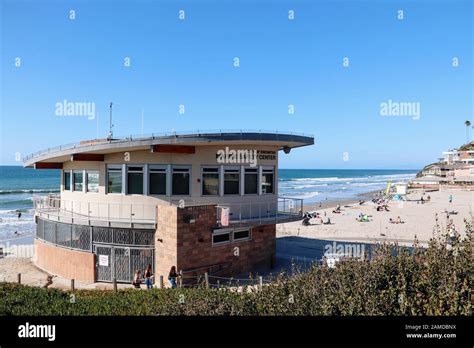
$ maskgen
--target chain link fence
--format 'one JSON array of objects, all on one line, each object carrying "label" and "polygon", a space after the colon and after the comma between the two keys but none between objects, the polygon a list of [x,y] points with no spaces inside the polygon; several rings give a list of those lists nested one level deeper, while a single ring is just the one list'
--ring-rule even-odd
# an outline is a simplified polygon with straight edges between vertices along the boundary
[{"label": "chain link fence", "polygon": [[92,251],[94,244],[120,245],[123,246],[135,246],[154,247],[154,230],[99,227],[64,223],[45,220],[38,218],[36,233],[37,238],[46,242],[67,248],[88,251]]}]

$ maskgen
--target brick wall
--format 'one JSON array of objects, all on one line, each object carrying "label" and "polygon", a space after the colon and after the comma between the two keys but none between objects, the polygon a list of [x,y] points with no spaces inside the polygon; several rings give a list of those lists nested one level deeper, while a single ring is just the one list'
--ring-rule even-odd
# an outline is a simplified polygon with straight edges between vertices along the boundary
[{"label": "brick wall", "polygon": [[[178,269],[186,270],[209,266],[215,264],[229,264],[232,266],[219,275],[231,275],[235,276],[243,273],[250,272],[258,268],[269,268],[272,264],[275,252],[275,225],[271,225],[259,226],[252,229],[251,236],[251,240],[216,246],[212,246],[212,232],[216,227],[217,215],[217,208],[213,205],[208,205],[204,206],[190,207],[183,209],[178,209],[178,246],[177,257]],[[186,222],[186,217],[191,217],[195,219],[195,223],[190,223]],[[236,252],[238,247],[238,257]]]},{"label": "brick wall", "polygon": [[95,282],[95,255],[91,253],[82,251],[72,250],[60,247],[56,247],[52,245],[45,243],[39,240],[35,240],[35,264],[49,273],[69,279],[74,279],[81,282],[91,283]]},{"label": "brick wall", "polygon": [[158,205],[157,228],[155,235],[155,272],[157,276],[163,275],[166,281],[171,266],[177,266],[177,207],[169,205]]}]

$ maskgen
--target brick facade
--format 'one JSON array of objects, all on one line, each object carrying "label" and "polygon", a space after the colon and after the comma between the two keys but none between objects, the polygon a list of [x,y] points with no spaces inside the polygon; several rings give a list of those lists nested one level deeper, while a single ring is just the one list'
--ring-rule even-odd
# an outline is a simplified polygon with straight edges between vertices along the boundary
[{"label": "brick facade", "polygon": [[[275,255],[275,247],[276,229],[274,224],[253,227],[251,231],[251,239],[247,241],[235,242],[216,246],[212,246],[212,231],[217,228],[217,210],[215,205],[205,205],[182,208],[182,209],[172,206],[158,206],[158,226],[156,236],[155,258],[156,262],[155,268],[157,275],[165,275],[165,280],[172,264],[177,266],[177,270],[189,270],[203,268],[213,265],[222,264],[228,267],[218,275],[227,276],[234,276],[259,269],[272,267]],[[206,272],[202,270],[196,274]]]}]

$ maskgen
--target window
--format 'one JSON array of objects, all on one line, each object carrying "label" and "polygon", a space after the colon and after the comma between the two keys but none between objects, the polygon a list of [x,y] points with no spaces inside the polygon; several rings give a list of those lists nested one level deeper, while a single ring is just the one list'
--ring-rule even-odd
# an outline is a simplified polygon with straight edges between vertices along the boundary
[{"label": "window", "polygon": [[273,169],[263,169],[262,172],[262,179],[261,184],[262,190],[262,194],[273,194],[274,192],[274,173]]},{"label": "window", "polygon": [[189,195],[190,189],[190,168],[172,168],[172,195]]},{"label": "window", "polygon": [[235,229],[237,230],[228,229],[214,230],[212,237],[212,245],[218,245],[230,243],[234,242],[238,242],[250,240],[251,234],[250,228]]},{"label": "window", "polygon": [[241,241],[249,240],[250,238],[250,229],[244,229],[242,230],[235,230],[233,233],[233,240],[234,242]]},{"label": "window", "polygon": [[238,169],[225,169],[224,172],[224,195],[238,195],[240,192],[240,173]]},{"label": "window", "polygon": [[108,170],[108,176],[107,174],[108,179],[107,192],[110,193],[122,193],[122,171],[121,167],[109,167]]},{"label": "window", "polygon": [[211,167],[213,168],[202,168],[202,195],[212,195],[216,196],[219,195],[219,168],[215,167]]},{"label": "window", "polygon": [[166,195],[166,191],[167,183],[166,177],[167,177],[165,168],[155,168],[151,167],[149,171],[149,194],[154,195]]},{"label": "window", "polygon": [[245,168],[244,177],[244,188],[245,186],[244,193],[247,194],[258,194],[258,172],[257,168]]},{"label": "window", "polygon": [[225,244],[230,243],[230,231],[228,230],[224,230],[226,231],[222,231],[214,232],[212,236],[212,244],[215,245]]},{"label": "window", "polygon": [[87,192],[89,192],[98,193],[99,189],[99,172],[89,171],[87,173]]},{"label": "window", "polygon": [[143,167],[141,166],[128,166],[127,169],[127,194],[143,194]]},{"label": "window", "polygon": [[69,171],[64,171],[64,190],[71,190],[71,172]]},{"label": "window", "polygon": [[83,191],[83,178],[84,180],[83,172],[81,171],[73,172],[74,186],[74,191]]}]

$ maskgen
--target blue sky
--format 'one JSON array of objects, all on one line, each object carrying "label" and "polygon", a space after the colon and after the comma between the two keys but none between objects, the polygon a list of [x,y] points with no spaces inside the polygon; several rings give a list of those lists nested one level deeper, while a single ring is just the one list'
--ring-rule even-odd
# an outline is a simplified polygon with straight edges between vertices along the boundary
[{"label": "blue sky", "polygon": [[[418,168],[437,159],[443,150],[457,146],[467,141],[464,120],[473,118],[473,1],[209,1],[23,1],[1,0],[1,164],[15,164],[15,153],[27,154],[48,147],[106,135],[108,130],[108,102],[114,101],[115,135],[141,134],[142,130],[141,114],[144,110],[144,133],[205,129],[254,129],[302,132],[315,135],[315,146],[295,150],[289,155],[281,155],[280,168],[380,168],[409,169]],[[55,104],[64,100],[95,103],[98,115],[93,121],[83,116],[56,116]],[[380,104],[389,100],[420,103],[420,118],[380,115]],[[233,67],[234,57],[240,57],[240,68]],[[288,20],[288,10],[294,10],[295,20]],[[185,21],[178,18],[180,9],[185,10]],[[288,114],[289,104],[295,105],[295,114]],[[458,57],[459,66],[453,68],[452,57]],[[349,57],[349,67],[343,67],[343,57]],[[123,66],[125,57],[130,57],[130,67]],[[404,20],[397,19],[399,9],[403,10]],[[179,114],[179,105],[185,105],[185,114]],[[74,10],[77,18],[70,20],[70,10]],[[15,66],[16,58],[21,58],[21,66]]]}]

